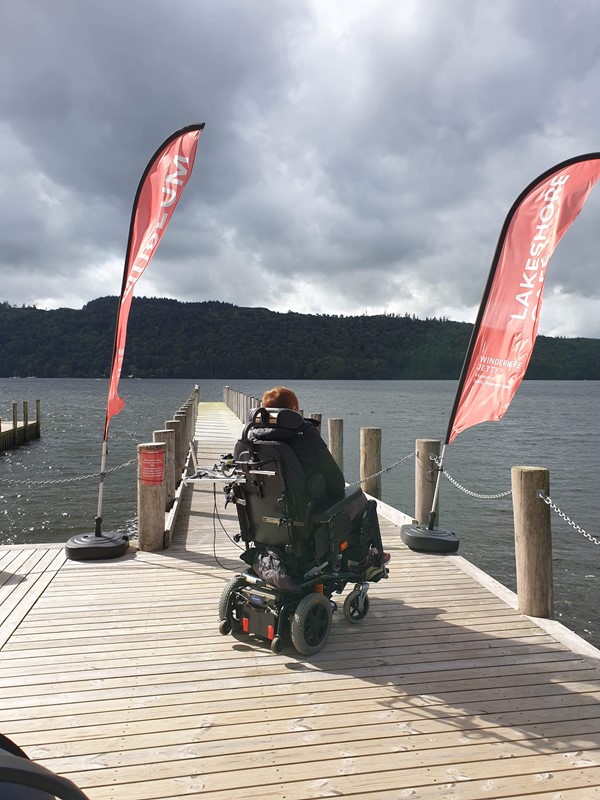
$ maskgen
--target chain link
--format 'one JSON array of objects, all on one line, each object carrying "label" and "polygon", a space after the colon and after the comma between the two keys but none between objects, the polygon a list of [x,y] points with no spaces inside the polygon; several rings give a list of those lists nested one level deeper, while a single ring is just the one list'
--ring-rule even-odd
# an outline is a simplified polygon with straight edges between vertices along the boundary
[{"label": "chain link", "polygon": [[347,485],[351,487],[363,484],[369,480],[390,471],[399,465],[416,455],[416,451],[415,450],[398,461],[379,471],[367,477],[355,482]]},{"label": "chain link", "polygon": [[43,486],[69,484],[95,478],[103,477],[109,474],[130,466],[137,462],[137,457],[125,463],[102,472],[79,476],[72,478],[40,481],[28,480],[19,480],[0,477],[0,482],[17,485],[24,485]]},{"label": "chain link", "polygon": [[500,499],[512,495],[512,490],[491,494],[483,494],[472,491],[466,488],[453,478],[442,465],[441,459],[433,453],[430,453],[429,458],[434,462],[445,477],[457,488],[464,493],[474,498],[484,500]]},{"label": "chain link", "polygon": [[573,528],[595,544],[600,546],[600,540],[599,540],[588,533],[571,519],[545,494],[543,490],[539,489],[536,496],[549,506],[553,510]]}]

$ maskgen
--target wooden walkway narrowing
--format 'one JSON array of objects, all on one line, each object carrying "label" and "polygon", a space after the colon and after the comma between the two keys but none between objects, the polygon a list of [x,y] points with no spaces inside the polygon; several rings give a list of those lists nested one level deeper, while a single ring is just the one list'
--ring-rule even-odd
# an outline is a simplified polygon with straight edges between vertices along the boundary
[{"label": "wooden walkway narrowing", "polygon": [[[12,737],[34,759],[76,782],[94,800],[157,800],[162,797],[207,800],[304,800],[339,796],[368,800],[470,800],[512,798],[535,800],[587,800],[600,797],[600,673],[597,651],[555,623],[540,624],[515,612],[513,596],[456,556],[422,555],[405,549],[395,525],[382,519],[383,541],[392,555],[390,580],[371,586],[371,613],[361,624],[352,627],[338,611],[326,649],[312,657],[301,657],[289,646],[277,657],[261,643],[217,634],[217,605],[222,586],[240,566],[236,546],[225,536],[236,531],[234,509],[224,510],[220,485],[189,485],[170,550],[153,554],[135,551],[113,562],[67,562],[59,546],[0,548],[0,731]],[[209,466],[231,448],[242,426],[221,403],[201,403],[198,424],[200,462]]]}]

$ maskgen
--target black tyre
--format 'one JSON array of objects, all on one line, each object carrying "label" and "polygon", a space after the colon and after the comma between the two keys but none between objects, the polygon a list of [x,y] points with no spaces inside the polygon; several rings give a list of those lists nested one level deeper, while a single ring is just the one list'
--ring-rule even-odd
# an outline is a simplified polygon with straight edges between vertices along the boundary
[{"label": "black tyre", "polygon": [[283,643],[282,639],[279,635],[275,635],[271,642],[270,648],[273,653],[277,654],[281,652],[283,648]]},{"label": "black tyre", "polygon": [[351,623],[355,624],[359,622],[367,615],[369,608],[369,599],[368,595],[364,595],[361,602],[361,591],[357,589],[353,589],[347,596],[344,602],[343,611],[345,618]]},{"label": "black tyre", "polygon": [[291,626],[291,636],[293,645],[298,652],[305,655],[310,655],[316,653],[324,646],[330,631],[332,620],[332,612],[329,600],[325,595],[318,593],[309,593],[300,601],[292,617]]},{"label": "black tyre", "polygon": [[219,626],[219,633],[222,635],[226,635],[230,633],[231,631],[231,625],[229,621],[230,620],[224,619],[220,621]]},{"label": "black tyre", "polygon": [[239,620],[236,609],[229,608],[230,596],[246,584],[244,578],[237,576],[229,581],[224,587],[221,594],[219,602],[219,620],[222,621],[226,620],[230,625],[230,629],[239,629],[241,626],[241,620]]}]

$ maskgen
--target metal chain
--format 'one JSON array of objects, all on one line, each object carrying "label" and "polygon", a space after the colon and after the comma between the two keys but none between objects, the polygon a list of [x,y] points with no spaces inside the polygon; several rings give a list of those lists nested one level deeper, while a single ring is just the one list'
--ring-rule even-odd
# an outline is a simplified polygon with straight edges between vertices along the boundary
[{"label": "metal chain", "polygon": [[549,496],[545,495],[544,491],[540,489],[537,492],[536,496],[544,502],[572,527],[579,532],[585,537],[597,545],[600,545],[600,540],[599,540],[588,533],[571,519],[557,506],[553,502]]},{"label": "metal chain", "polygon": [[351,487],[363,484],[369,480],[390,471],[394,468],[416,455],[416,451],[412,452],[398,461],[379,471],[367,477],[347,485]]},{"label": "metal chain", "polygon": [[446,469],[442,467],[441,459],[433,453],[430,453],[429,457],[438,467],[438,468],[447,479],[458,489],[468,495],[477,499],[487,500],[500,499],[512,495],[512,490],[508,490],[503,492],[492,494],[483,494],[472,491],[464,487],[449,474]]},{"label": "metal chain", "polygon": [[18,480],[0,477],[0,482],[18,485],[29,485],[40,486],[57,485],[73,483],[89,479],[103,477],[109,474],[117,471],[136,463],[137,457],[127,462],[118,466],[112,468],[101,473],[97,473],[79,476],[72,478],[61,479],[41,481],[27,480]]}]

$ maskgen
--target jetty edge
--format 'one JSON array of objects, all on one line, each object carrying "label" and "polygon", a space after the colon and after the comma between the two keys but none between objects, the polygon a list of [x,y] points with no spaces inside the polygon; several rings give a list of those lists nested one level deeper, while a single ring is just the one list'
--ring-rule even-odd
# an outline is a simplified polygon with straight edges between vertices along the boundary
[{"label": "jetty edge", "polygon": [[41,434],[41,411],[40,400],[35,400],[35,417],[31,420],[29,414],[29,405],[28,401],[22,401],[22,417],[18,420],[18,403],[12,403],[12,414],[10,420],[0,419],[0,452],[14,449],[31,441],[40,438]]}]

